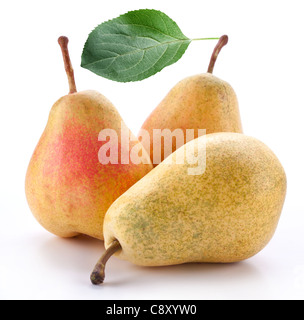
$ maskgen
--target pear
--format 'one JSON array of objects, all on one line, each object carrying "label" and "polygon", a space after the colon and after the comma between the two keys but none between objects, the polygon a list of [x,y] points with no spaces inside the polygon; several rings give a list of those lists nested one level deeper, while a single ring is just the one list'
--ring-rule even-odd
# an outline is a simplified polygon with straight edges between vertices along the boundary
[{"label": "pear", "polygon": [[[29,165],[26,177],[26,194],[29,205],[35,217],[45,229],[60,237],[73,237],[79,234],[85,234],[95,238],[103,240],[103,224],[105,213],[114,201],[140,179],[153,169],[149,156],[143,151],[144,163],[136,164],[106,163],[105,155],[99,152],[106,141],[99,141],[99,134],[104,129],[113,129],[121,142],[121,130],[125,125],[120,115],[111,102],[98,92],[92,91],[77,92],[75,83],[74,74],[68,51],[68,38],[60,36],[59,41],[62,51],[70,88],[70,94],[59,99],[52,108],[46,128],[36,148]],[[119,145],[117,149],[119,160],[122,153],[128,153],[135,146],[141,146],[136,137],[127,129],[130,138],[129,145]]]},{"label": "pear", "polygon": [[[147,119],[143,125],[139,134],[140,137],[143,131],[147,131],[151,137],[144,142],[145,149],[149,151],[152,161],[155,167],[168,156],[177,149],[187,142],[200,136],[198,129],[205,129],[207,134],[222,132],[228,132],[243,133],[237,97],[232,87],[226,82],[213,75],[214,65],[221,50],[228,42],[228,36],[226,35],[221,37],[213,52],[207,73],[188,77],[177,84]],[[172,134],[175,130],[179,130],[183,133],[182,138],[174,139],[167,143],[172,144],[172,152],[169,148],[165,149],[165,141],[160,139],[154,139],[153,130],[165,130],[167,129],[171,130]],[[194,136],[186,137],[187,129],[194,130]]]},{"label": "pear", "polygon": [[[230,263],[245,260],[259,253],[270,241],[277,227],[285,199],[287,184],[284,169],[275,155],[266,145],[252,137],[236,133],[218,133],[204,136],[190,142],[179,149],[113,203],[106,215],[104,225],[105,246],[108,249],[97,265],[91,277],[92,284],[99,284],[103,282],[106,262],[114,253],[119,258],[141,266],[164,266],[188,263]],[[203,174],[193,172],[197,161]],[[205,159],[204,163],[198,159]],[[184,159],[184,164],[179,160]]]}]

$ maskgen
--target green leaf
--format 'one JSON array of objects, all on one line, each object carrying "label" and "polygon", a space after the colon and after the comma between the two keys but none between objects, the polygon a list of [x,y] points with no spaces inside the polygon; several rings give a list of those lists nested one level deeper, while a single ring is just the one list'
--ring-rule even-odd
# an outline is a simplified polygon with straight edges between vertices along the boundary
[{"label": "green leaf", "polygon": [[129,12],[115,19],[106,22],[98,26],[89,36],[84,48],[81,66],[101,76],[114,81],[123,82],[139,81],[147,78],[159,72],[164,68],[177,62],[184,54],[192,40],[185,36],[175,22],[165,14],[159,11],[146,9]]}]

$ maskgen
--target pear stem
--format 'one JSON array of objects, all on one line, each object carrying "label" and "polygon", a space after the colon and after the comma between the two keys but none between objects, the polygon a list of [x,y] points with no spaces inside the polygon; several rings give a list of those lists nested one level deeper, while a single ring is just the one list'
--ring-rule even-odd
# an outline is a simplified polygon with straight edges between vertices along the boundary
[{"label": "pear stem", "polygon": [[229,39],[227,35],[223,35],[219,40],[219,41],[216,46],[212,55],[208,70],[207,72],[211,74],[213,73],[214,67],[217,60],[219,54],[223,47],[228,44]]},{"label": "pear stem", "polygon": [[69,94],[72,94],[77,92],[75,80],[74,76],[74,72],[71,61],[68,48],[69,39],[67,37],[63,36],[61,36],[58,40],[59,45],[60,45],[63,57],[64,63],[65,68],[68,79],[69,85],[69,90],[70,90]]},{"label": "pear stem", "polygon": [[120,244],[116,239],[107,250],[101,258],[96,265],[92,274],[91,275],[91,281],[93,285],[99,285],[103,283],[104,283],[105,277],[105,270],[106,264],[111,257],[116,253],[121,250],[122,250],[122,248]]}]

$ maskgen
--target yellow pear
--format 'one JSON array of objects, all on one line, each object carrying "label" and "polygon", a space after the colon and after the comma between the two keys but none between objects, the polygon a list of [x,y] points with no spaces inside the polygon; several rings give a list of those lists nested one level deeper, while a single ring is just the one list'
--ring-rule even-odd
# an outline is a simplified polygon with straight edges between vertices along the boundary
[{"label": "yellow pear", "polygon": [[[165,147],[165,143],[171,143],[173,152],[187,142],[195,138],[199,137],[198,129],[205,129],[207,134],[222,132],[228,132],[243,133],[237,97],[233,89],[230,84],[213,75],[214,65],[221,50],[228,42],[228,36],[221,37],[213,53],[207,73],[189,77],[179,82],[168,94],[165,98],[146,120],[141,129],[147,131],[150,136],[150,140],[144,144],[146,150],[150,150],[150,157],[155,167],[168,156],[170,155],[171,150]],[[168,129],[173,133],[178,129],[183,135],[182,139],[178,135],[170,141],[166,142],[164,138],[160,139],[155,139],[154,130],[165,130]],[[186,136],[189,129],[194,131],[194,135],[190,139]],[[139,135],[143,135],[141,130]]]},{"label": "yellow pear", "polygon": [[284,203],[286,192],[286,177],[283,167],[272,151],[264,144],[254,138],[236,133],[218,133],[204,136],[190,142],[178,150],[115,201],[106,214],[104,226],[105,245],[108,250],[98,263],[90,279],[95,285],[103,282],[106,261],[114,254],[119,258],[141,266],[163,266],[190,263],[231,263],[247,259],[255,255],[265,247],[275,233]]},{"label": "yellow pear", "polygon": [[[111,102],[98,92],[92,91],[77,92],[72,67],[67,48],[68,40],[65,36],[59,39],[62,50],[70,87],[70,94],[59,99],[52,108],[47,125],[30,162],[26,178],[26,194],[29,205],[34,215],[41,225],[54,234],[61,237],[71,237],[81,234],[85,234],[103,240],[103,222],[106,211],[114,201],[140,179],[153,169],[149,156],[143,151],[142,156],[146,164],[135,164],[130,161],[127,165],[120,161],[122,154],[126,154],[129,161],[129,151],[140,144],[125,125],[120,115]],[[119,144],[115,146],[114,141],[110,142],[119,162],[115,163],[108,163],[107,152],[100,152],[101,148],[106,145],[106,141],[99,139],[102,129],[110,129],[117,133],[117,140]],[[121,135],[122,126],[126,128],[129,137],[124,146]]]}]

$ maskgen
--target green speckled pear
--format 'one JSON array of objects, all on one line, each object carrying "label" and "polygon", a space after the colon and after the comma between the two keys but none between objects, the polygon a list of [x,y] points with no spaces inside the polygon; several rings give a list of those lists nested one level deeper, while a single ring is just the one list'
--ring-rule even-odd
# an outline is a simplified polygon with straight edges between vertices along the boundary
[{"label": "green speckled pear", "polygon": [[[108,250],[97,266],[92,276],[92,283],[101,284],[104,279],[104,266],[109,257],[114,254],[120,258],[142,266],[163,266],[190,263],[229,263],[248,259],[262,250],[272,238],[276,229],[284,203],[287,184],[284,169],[274,153],[264,144],[254,138],[236,133],[217,133],[204,136],[189,143],[179,149],[119,198],[110,208],[105,217],[104,230],[105,244]],[[205,155],[206,164],[204,174],[194,175],[195,160]],[[204,163],[200,161],[200,168],[204,168]],[[181,159],[186,163],[179,165]]]}]

